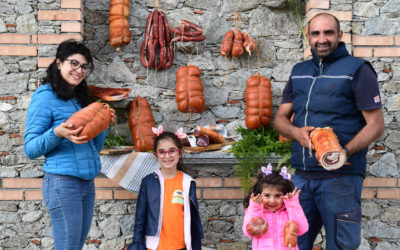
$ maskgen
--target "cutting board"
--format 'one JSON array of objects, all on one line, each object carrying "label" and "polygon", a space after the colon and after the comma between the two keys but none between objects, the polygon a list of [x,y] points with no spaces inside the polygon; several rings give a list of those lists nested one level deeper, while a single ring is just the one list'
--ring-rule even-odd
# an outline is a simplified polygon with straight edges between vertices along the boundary
[{"label": "cutting board", "polygon": [[134,150],[134,146],[125,146],[127,147],[119,148],[103,148],[100,152],[100,154],[105,155],[121,154],[125,154],[130,153]]},{"label": "cutting board", "polygon": [[207,151],[218,150],[222,149],[222,147],[226,145],[230,145],[236,142],[234,141],[228,141],[223,143],[217,144],[209,144],[208,146],[202,147],[184,147],[185,152],[190,153],[194,153]]}]

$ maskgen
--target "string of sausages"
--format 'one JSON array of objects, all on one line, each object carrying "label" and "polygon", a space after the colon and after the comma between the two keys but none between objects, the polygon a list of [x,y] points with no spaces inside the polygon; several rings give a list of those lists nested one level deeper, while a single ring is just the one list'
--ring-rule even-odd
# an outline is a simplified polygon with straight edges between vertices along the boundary
[{"label": "string of sausages", "polygon": [[254,51],[255,47],[255,41],[246,29],[242,32],[237,28],[233,29],[235,30],[228,30],[225,34],[223,40],[221,44],[220,54],[223,56],[230,56],[230,55],[234,58],[238,59],[240,56],[244,54],[246,49],[249,54],[251,57],[251,52]]},{"label": "string of sausages", "polygon": [[206,36],[202,34],[202,28],[199,26],[186,20],[181,20],[180,25],[171,29],[171,31],[174,35],[174,37],[171,42],[183,42],[198,41],[202,41],[206,39]]},{"label": "string of sausages", "polygon": [[[149,13],[146,24],[145,34],[144,39],[141,46],[140,53],[140,57],[142,65],[147,68],[166,69],[171,68],[174,58],[174,54],[171,42],[170,30],[165,14],[157,9],[156,8],[153,12]],[[159,49],[158,61],[156,53]]]}]

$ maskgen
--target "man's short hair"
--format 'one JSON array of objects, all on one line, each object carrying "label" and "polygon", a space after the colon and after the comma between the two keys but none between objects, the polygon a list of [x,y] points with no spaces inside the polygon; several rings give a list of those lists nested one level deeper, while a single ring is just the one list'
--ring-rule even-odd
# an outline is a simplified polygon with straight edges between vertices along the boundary
[{"label": "man's short hair", "polygon": [[[340,32],[340,23],[338,19],[333,15],[329,13],[319,13],[317,14],[311,18],[308,22],[308,26],[309,28],[310,26],[310,25],[313,19],[320,16],[327,16],[333,18],[335,20],[337,28],[337,31]],[[310,29],[308,28],[308,32],[310,32]]]}]

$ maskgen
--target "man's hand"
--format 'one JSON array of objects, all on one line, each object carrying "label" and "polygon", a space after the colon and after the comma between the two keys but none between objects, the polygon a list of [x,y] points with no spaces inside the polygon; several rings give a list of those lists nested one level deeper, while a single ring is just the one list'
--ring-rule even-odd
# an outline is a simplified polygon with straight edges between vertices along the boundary
[{"label": "man's hand", "polygon": [[308,149],[310,145],[312,150],[314,147],[311,142],[310,135],[310,133],[316,128],[312,126],[304,126],[306,127],[297,128],[294,135],[296,141],[304,147]]},{"label": "man's hand", "polygon": [[58,137],[65,138],[76,144],[83,144],[88,142],[87,140],[87,136],[78,136],[79,132],[83,129],[83,126],[79,127],[80,128],[74,129],[72,128],[72,124],[66,123],[62,123],[54,129],[54,131]]}]

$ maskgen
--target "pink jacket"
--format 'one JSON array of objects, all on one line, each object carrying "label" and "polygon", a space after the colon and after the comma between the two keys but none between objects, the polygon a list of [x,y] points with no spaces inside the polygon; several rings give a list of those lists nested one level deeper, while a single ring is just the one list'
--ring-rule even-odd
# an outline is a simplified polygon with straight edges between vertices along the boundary
[{"label": "pink jacket", "polygon": [[[272,212],[263,208],[263,205],[255,203],[250,199],[249,207],[246,209],[244,219],[242,230],[245,236],[252,238],[252,249],[255,250],[260,249],[277,250],[290,249],[284,245],[283,238],[283,229],[286,222],[293,220],[298,224],[298,235],[301,235],[308,231],[308,223],[301,206],[297,195],[291,199],[284,199],[284,206],[275,212]],[[249,235],[246,230],[246,226],[252,217],[261,217],[262,215],[268,224],[268,229],[266,233],[258,237],[254,237]],[[298,250],[297,246],[292,248],[292,250]]]}]

